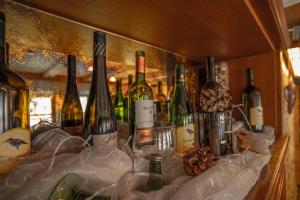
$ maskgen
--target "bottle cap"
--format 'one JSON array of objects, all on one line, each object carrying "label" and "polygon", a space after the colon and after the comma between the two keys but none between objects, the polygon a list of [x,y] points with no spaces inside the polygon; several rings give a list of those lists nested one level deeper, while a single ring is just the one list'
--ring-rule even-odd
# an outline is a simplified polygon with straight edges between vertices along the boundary
[{"label": "bottle cap", "polygon": [[136,56],[144,56],[145,58],[145,52],[141,50],[137,50],[139,51],[136,51]]},{"label": "bottle cap", "polygon": [[100,31],[95,31],[94,34],[94,41],[95,43],[104,42],[106,41],[106,34],[104,32]]},{"label": "bottle cap", "polygon": [[68,55],[68,63],[75,62],[76,60],[76,56],[74,55]]}]

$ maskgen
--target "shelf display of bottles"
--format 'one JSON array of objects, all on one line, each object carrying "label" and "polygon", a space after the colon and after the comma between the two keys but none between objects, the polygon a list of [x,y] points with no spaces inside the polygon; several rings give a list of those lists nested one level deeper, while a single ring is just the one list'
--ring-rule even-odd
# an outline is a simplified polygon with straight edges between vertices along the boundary
[{"label": "shelf display of bottles", "polygon": [[145,55],[144,51],[136,51],[136,73],[135,82],[131,86],[129,91],[128,100],[128,105],[129,127],[129,134],[132,135],[134,134],[135,126],[137,124],[139,124],[140,128],[148,128],[153,127],[154,123],[153,108],[154,108],[153,101],[153,92],[151,86],[146,82],[145,75]]},{"label": "shelf display of bottles", "polygon": [[250,123],[252,131],[257,132],[261,132],[263,131],[264,123],[264,119],[262,101],[262,95],[260,89],[254,86],[254,80],[253,71],[250,67],[246,70],[247,78],[247,86],[244,90],[242,94],[242,101],[244,108],[244,112],[247,118]]},{"label": "shelf display of bottles", "polygon": [[67,84],[66,91],[63,103],[61,114],[61,128],[72,135],[79,136],[83,137],[83,113],[81,105],[79,98],[77,87],[76,74],[76,57],[73,55],[68,55],[68,63],[67,61],[68,73]]},{"label": "shelf display of bottles", "polygon": [[97,30],[94,34],[93,57],[93,71],[91,87],[89,95],[85,113],[84,130],[84,136],[86,139],[90,138],[89,142],[95,147],[117,146],[117,126],[113,108],[112,103],[109,92],[108,85],[106,67],[106,34]]},{"label": "shelf display of bottles", "polygon": [[[27,129],[29,128],[29,90],[23,78],[8,68],[8,59],[7,61],[8,51],[6,50],[5,35],[5,17],[4,13],[0,12],[0,140],[2,145],[0,145],[0,157],[14,158],[20,156],[24,156],[30,154],[30,133]],[[8,172],[13,165],[12,163],[6,162],[4,158],[0,166],[0,173],[4,173]],[[18,128],[18,131],[9,130],[14,128]]]},{"label": "shelf display of bottles", "polygon": [[179,155],[184,153],[185,150],[192,147],[193,143],[195,142],[194,127],[194,121],[192,108],[189,100],[185,85],[185,73],[183,64],[176,64],[176,84],[173,99],[171,105],[171,117],[170,121],[176,124],[176,151]]},{"label": "shelf display of bottles", "polygon": [[125,121],[127,113],[126,112],[127,110],[125,106],[125,101],[122,94],[122,82],[121,78],[117,78],[116,85],[116,92],[113,105],[114,107],[114,111],[116,119],[121,121]]}]

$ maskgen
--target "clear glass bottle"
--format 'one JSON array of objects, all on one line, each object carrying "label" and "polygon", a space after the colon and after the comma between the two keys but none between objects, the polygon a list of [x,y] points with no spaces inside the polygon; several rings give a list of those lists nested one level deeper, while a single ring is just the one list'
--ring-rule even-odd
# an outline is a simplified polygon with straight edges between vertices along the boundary
[{"label": "clear glass bottle", "polygon": [[102,147],[117,146],[117,126],[114,113],[111,99],[108,86],[106,67],[106,38],[105,33],[99,31],[94,32],[93,71],[92,81],[85,114],[84,130],[84,134],[85,138],[92,137],[92,140],[89,140],[91,144],[95,147]]},{"label": "clear glass bottle", "polygon": [[129,112],[129,133],[134,136],[135,125],[139,123],[140,128],[148,128],[153,127],[154,123],[153,108],[153,92],[151,86],[146,82],[145,77],[145,55],[144,51],[136,51],[136,79],[130,88],[130,91],[128,96],[129,100],[128,108]]},{"label": "clear glass bottle", "polygon": [[68,68],[68,74],[66,91],[62,107],[61,116],[61,128],[72,135],[83,137],[83,113],[82,108],[79,97],[77,88],[76,73],[76,57],[73,55],[68,55],[68,60],[67,64]]}]

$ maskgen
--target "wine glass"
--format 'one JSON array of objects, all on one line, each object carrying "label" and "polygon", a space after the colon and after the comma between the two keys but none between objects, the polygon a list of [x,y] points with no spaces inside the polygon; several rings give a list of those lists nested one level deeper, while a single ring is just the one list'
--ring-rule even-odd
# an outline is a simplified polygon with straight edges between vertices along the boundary
[{"label": "wine glass", "polygon": [[151,123],[140,123],[136,124],[133,141],[133,150],[136,156],[140,156],[145,158],[145,159],[149,160],[149,173],[159,175],[161,176],[150,176],[148,181],[149,185],[147,186],[157,189],[162,187],[164,183],[163,178],[159,179],[158,177],[162,177],[162,170],[161,165],[162,161],[167,157],[171,156],[175,151],[176,141],[175,136],[175,127],[174,123],[167,122],[169,123],[162,123],[156,124],[152,127],[143,126]]}]

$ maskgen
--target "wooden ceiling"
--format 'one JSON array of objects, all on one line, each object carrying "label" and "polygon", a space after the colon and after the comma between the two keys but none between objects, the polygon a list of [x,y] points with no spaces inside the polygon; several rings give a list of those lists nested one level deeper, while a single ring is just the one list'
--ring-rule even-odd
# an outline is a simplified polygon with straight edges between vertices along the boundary
[{"label": "wooden ceiling", "polygon": [[291,6],[285,8],[286,17],[287,19],[288,27],[291,28],[296,25],[300,25],[300,3],[296,4],[295,4]]},{"label": "wooden ceiling", "polygon": [[69,0],[53,0],[49,1],[31,0],[15,0],[18,2],[40,10],[97,28],[106,31],[177,53],[195,61],[201,61],[206,55],[215,55],[218,60],[224,60],[273,51],[281,47],[285,48],[290,45],[287,36],[287,29],[281,18],[280,13],[283,8],[281,1],[271,0],[267,1],[257,0],[192,0],[188,1],[178,0],[165,0],[161,1],[149,0],[141,0],[137,1],[129,0],[83,0],[79,1]]}]

